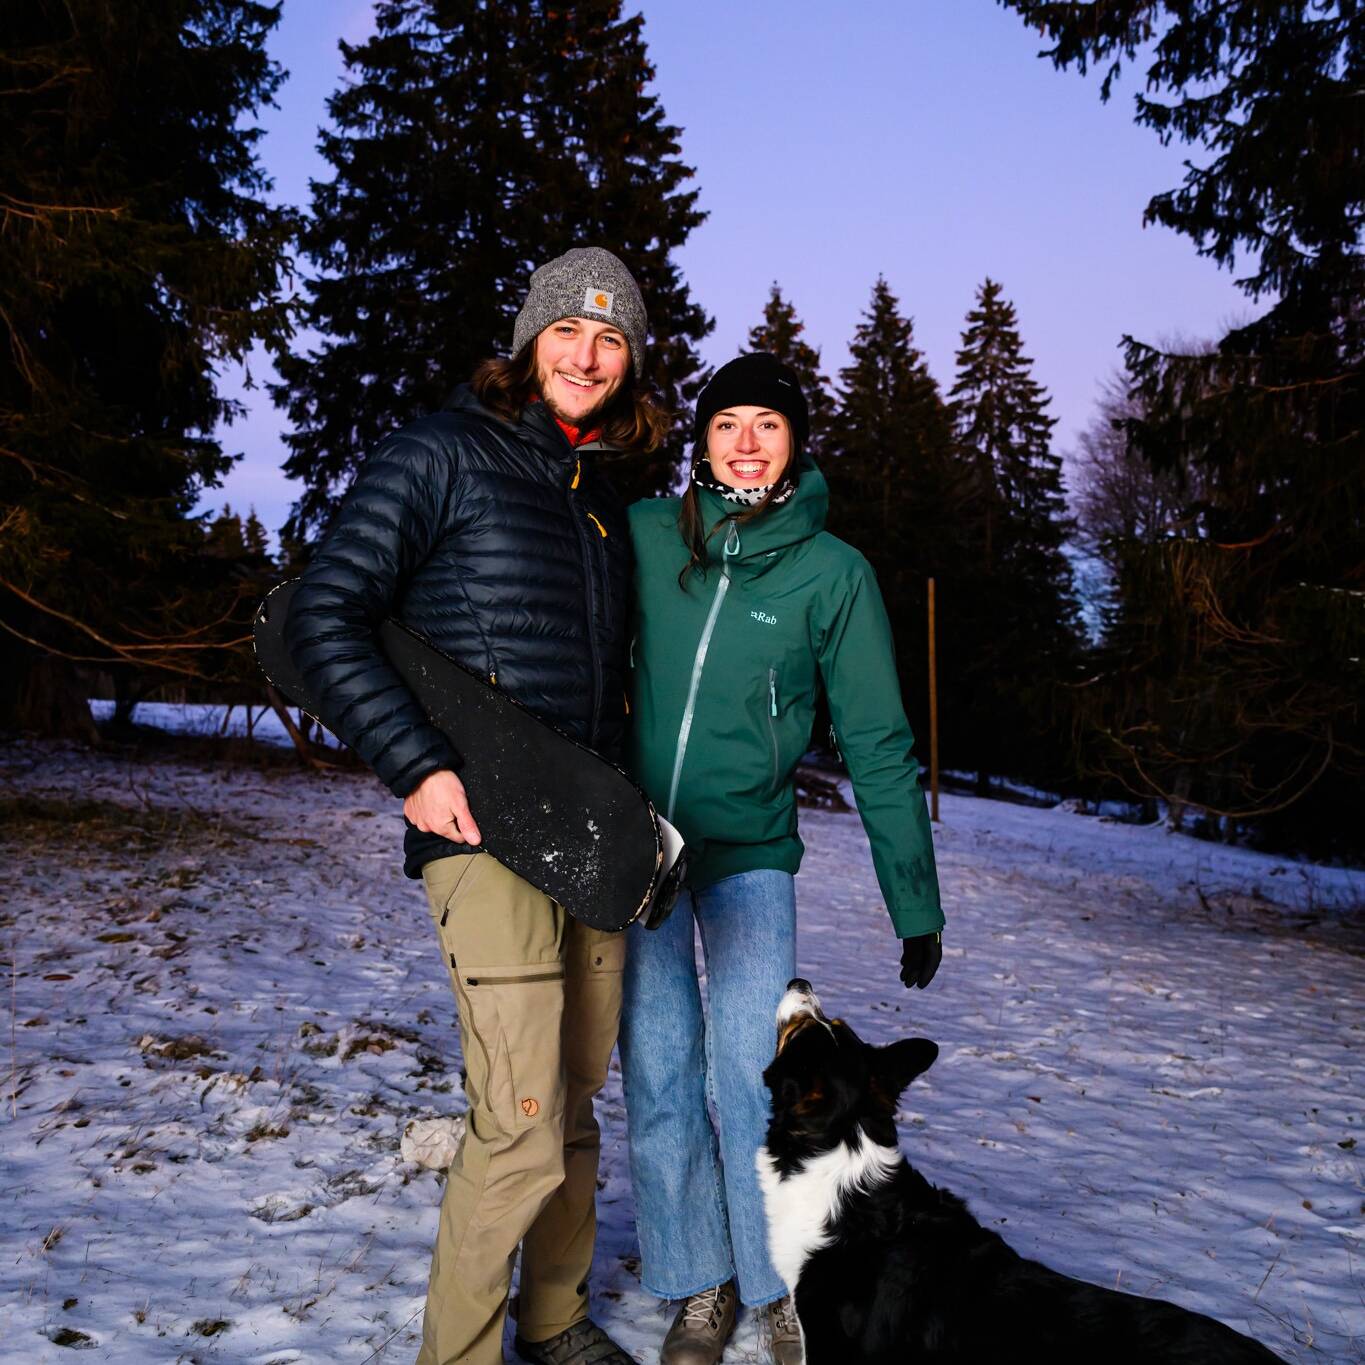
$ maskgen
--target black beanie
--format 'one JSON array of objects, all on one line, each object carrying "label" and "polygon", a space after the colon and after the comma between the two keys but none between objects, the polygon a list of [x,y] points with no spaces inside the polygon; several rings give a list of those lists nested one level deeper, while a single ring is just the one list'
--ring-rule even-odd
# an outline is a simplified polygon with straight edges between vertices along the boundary
[{"label": "black beanie", "polygon": [[739,406],[755,406],[780,413],[788,420],[798,446],[804,447],[808,435],[809,419],[807,403],[795,371],[769,353],[756,352],[742,355],[726,363],[711,378],[698,397],[694,428],[694,439],[699,442],[705,439],[711,418],[719,411]]}]

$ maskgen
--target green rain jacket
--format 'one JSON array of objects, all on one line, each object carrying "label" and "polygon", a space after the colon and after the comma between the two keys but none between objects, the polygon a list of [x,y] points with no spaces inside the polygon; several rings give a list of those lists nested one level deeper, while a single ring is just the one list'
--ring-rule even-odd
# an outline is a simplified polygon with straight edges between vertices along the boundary
[{"label": "green rain jacket", "polygon": [[[894,930],[902,938],[933,932],[943,926],[930,826],[896,671],[889,623],[873,570],[861,554],[823,529],[828,505],[827,482],[808,460],[793,498],[745,525],[731,524],[711,537],[711,566],[681,589],[677,578],[689,556],[678,529],[679,498],[644,500],[629,508],[637,577],[630,750],[633,771],[659,810],[679,828],[689,847],[688,884],[695,889],[755,868],[797,872],[802,856],[793,779],[796,766],[809,745],[818,689],[822,681]],[[715,493],[700,489],[700,507],[707,528],[738,509]]]}]

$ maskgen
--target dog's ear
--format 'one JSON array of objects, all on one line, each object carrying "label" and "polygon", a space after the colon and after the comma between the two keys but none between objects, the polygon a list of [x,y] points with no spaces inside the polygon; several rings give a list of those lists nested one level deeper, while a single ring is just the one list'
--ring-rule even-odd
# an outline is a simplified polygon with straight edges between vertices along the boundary
[{"label": "dog's ear", "polygon": [[922,1038],[909,1038],[876,1049],[874,1068],[877,1081],[883,1093],[895,1099],[899,1096],[913,1079],[929,1069],[937,1058],[939,1050],[935,1042]]}]

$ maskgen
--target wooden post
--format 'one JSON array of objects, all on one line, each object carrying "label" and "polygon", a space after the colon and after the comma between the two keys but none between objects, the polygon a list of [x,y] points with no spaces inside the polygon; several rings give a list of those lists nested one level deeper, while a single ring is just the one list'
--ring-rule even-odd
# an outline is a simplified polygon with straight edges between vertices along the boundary
[{"label": "wooden post", "polygon": [[936,660],[935,597],[935,579],[931,576],[928,580],[928,670],[930,733],[930,768],[931,820],[936,823],[940,821],[939,808],[938,754]]}]

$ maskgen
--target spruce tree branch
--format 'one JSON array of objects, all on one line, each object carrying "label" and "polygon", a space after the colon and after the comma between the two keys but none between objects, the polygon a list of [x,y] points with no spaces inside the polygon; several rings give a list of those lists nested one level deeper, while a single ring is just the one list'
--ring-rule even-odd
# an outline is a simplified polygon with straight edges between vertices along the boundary
[{"label": "spruce tree branch", "polygon": [[127,522],[131,519],[129,515],[107,505],[104,501],[96,499],[86,494],[74,491],[71,496],[76,500],[88,506],[97,507],[115,520]]},{"label": "spruce tree branch", "polygon": [[[70,424],[71,429],[94,440],[116,445],[131,446],[136,438],[129,436],[120,436],[105,432],[93,430],[72,420]],[[164,450],[165,453],[183,458],[183,452],[176,449]]]},{"label": "spruce tree branch", "polygon": [[33,647],[45,655],[56,656],[72,662],[106,665],[121,661],[107,656],[90,656],[71,653],[22,632],[0,617],[0,628],[15,638]]},{"label": "spruce tree branch", "polygon": [[[7,590],[35,609],[63,622],[128,662],[146,662],[144,655],[154,657],[158,652],[201,651],[206,649],[231,650],[250,642],[252,637],[247,635],[225,641],[208,643],[200,641],[182,643],[192,632],[142,644],[119,643],[108,639],[79,619],[39,600],[1,576],[0,587]],[[6,625],[15,635],[19,633]]]},{"label": "spruce tree branch", "polygon": [[213,677],[185,662],[154,657],[130,658],[116,650],[113,656],[94,656],[77,654],[25,634],[0,617],[0,628],[12,636],[31,646],[46,656],[55,657],[76,663],[89,663],[104,666],[120,663],[134,664],[140,668],[172,673],[188,678],[204,681],[216,681]]},{"label": "spruce tree branch", "polygon": [[31,389],[36,392],[40,390],[40,382],[29,362],[29,352],[11,318],[4,308],[0,306],[0,320],[4,325],[10,336],[10,348],[17,366]]},{"label": "spruce tree branch", "polygon": [[[1205,402],[1231,396],[1284,394],[1329,387],[1342,383],[1359,382],[1360,375],[1358,370],[1347,370],[1335,376],[1306,379],[1278,385],[1259,383],[1250,380],[1238,382],[1202,391],[1202,397]],[[1162,353],[1163,359],[1181,361],[1191,358],[1183,355]]]},{"label": "spruce tree branch", "polygon": [[[0,446],[0,457],[10,458],[23,465],[36,482],[42,482],[40,471],[44,472],[50,476],[47,482],[54,484],[64,481],[90,487],[90,482],[73,471],[64,469],[45,461],[38,461],[5,446]],[[126,516],[103,504],[101,509],[118,518],[126,521]],[[73,491],[70,496],[80,501],[93,504],[91,499]]]},{"label": "spruce tree branch", "polygon": [[[1128,759],[1148,789],[1142,793],[1118,773],[1110,772],[1133,794],[1149,798],[1155,796],[1171,804],[1177,802],[1186,807],[1192,807],[1221,818],[1240,820],[1260,819],[1286,809],[1298,802],[1321,778],[1331,765],[1335,752],[1333,736],[1329,730],[1325,738],[1326,746],[1322,760],[1312,775],[1296,790],[1283,800],[1268,805],[1263,803],[1239,810],[1222,808],[1173,793],[1147,771],[1136,749],[1111,732],[1106,732],[1106,737],[1126,754]],[[1302,773],[1308,761],[1306,756],[1295,769],[1268,791],[1269,796],[1281,792]]]},{"label": "spruce tree branch", "polygon": [[1230,543],[1215,541],[1208,542],[1222,550],[1239,550],[1250,549],[1265,544],[1280,532],[1281,528],[1277,525],[1269,528],[1261,535],[1251,540]]},{"label": "spruce tree branch", "polygon": [[100,216],[118,218],[124,215],[126,206],[101,207],[92,205],[52,204],[24,200],[0,190],[0,211],[34,221],[43,221],[49,217],[61,215],[72,216]]},{"label": "spruce tree branch", "polygon": [[[65,65],[55,66],[53,57],[49,55],[47,50],[40,49],[31,56],[18,49],[11,49],[4,54],[4,65],[15,70],[28,68],[53,71],[50,79],[54,80],[60,77],[87,76],[93,74],[93,67],[85,63],[72,63]],[[26,87],[23,89],[35,89],[40,87]]]},{"label": "spruce tree branch", "polygon": [[14,460],[23,466],[27,472],[36,482],[40,481],[39,468],[50,471],[54,474],[65,475],[65,471],[60,470],[55,466],[46,463],[40,464],[4,446],[0,446],[0,456]]},{"label": "spruce tree branch", "polygon": [[[131,624],[127,627],[130,633],[149,643],[144,646],[128,646],[132,648],[152,647],[168,638],[180,641],[191,641],[232,622],[231,607],[216,619],[201,626],[190,628],[173,637],[158,637],[150,633],[138,630]],[[216,642],[209,642],[208,646],[213,648],[232,647],[250,640],[250,636],[238,638],[223,645]],[[173,611],[180,606],[184,599],[168,604],[167,611]],[[240,589],[233,602],[233,607],[242,600],[244,594]],[[175,648],[188,648],[199,647],[192,643],[184,645],[176,645]]]}]

